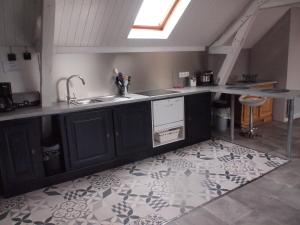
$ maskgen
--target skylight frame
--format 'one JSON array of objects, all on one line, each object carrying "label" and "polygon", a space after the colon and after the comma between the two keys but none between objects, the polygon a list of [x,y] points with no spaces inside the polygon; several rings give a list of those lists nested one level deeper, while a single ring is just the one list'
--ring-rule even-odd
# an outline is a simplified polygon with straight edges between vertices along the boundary
[{"label": "skylight frame", "polygon": [[133,27],[130,28],[127,38],[130,39],[168,39],[170,34],[171,34],[178,22],[189,5],[191,1],[192,0],[178,0],[178,2],[168,17],[164,26],[162,30],[160,29],[142,29],[140,28],[136,29]]},{"label": "skylight frame", "polygon": [[161,31],[164,30],[165,27],[168,21],[176,8],[180,1],[181,0],[174,0],[174,2],[172,6],[166,15],[167,16],[163,19],[162,23],[159,23],[161,24],[157,26],[143,25],[134,25],[133,24],[132,29],[136,29],[151,30],[157,30]]}]

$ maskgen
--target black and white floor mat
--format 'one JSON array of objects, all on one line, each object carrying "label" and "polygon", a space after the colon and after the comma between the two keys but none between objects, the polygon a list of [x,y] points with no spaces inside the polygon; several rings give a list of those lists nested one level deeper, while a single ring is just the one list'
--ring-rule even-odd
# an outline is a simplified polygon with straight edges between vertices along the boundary
[{"label": "black and white floor mat", "polygon": [[238,187],[246,184],[252,180],[261,176],[279,166],[287,162],[286,160],[220,140],[210,141],[184,148],[168,153],[81,178],[8,199],[0,199],[0,224],[32,224],[63,225],[67,224],[110,225],[132,224],[137,225],[160,225],[184,214],[197,207]]}]

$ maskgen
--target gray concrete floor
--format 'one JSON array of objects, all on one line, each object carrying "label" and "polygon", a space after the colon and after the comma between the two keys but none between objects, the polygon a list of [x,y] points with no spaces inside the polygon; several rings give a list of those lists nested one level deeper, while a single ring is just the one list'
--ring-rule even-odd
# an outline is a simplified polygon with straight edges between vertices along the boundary
[{"label": "gray concrete floor", "polygon": [[[196,209],[189,213],[167,224],[170,225],[300,225],[300,119],[294,121],[293,156],[291,161],[283,166],[260,178],[209,203]],[[259,131],[263,136],[253,140],[238,136],[238,130],[236,130],[236,136],[235,143],[260,151],[269,152],[275,155],[283,157],[286,155],[286,123],[273,122],[272,123],[263,125],[259,127]],[[229,138],[229,132],[222,134],[214,134],[228,141]]]}]

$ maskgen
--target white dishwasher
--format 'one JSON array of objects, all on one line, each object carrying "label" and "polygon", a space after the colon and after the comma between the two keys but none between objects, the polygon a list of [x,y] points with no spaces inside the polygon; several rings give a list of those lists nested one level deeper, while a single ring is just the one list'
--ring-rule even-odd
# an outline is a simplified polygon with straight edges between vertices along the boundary
[{"label": "white dishwasher", "polygon": [[153,144],[154,148],[162,145],[171,143],[185,139],[185,135],[184,112],[184,97],[180,97],[174,98],[152,101],[152,124]]}]

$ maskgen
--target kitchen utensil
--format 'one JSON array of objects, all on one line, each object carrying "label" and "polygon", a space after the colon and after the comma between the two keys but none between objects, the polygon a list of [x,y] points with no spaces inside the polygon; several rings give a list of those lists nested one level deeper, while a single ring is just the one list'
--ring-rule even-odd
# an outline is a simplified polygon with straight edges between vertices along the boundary
[{"label": "kitchen utensil", "polygon": [[116,75],[115,83],[118,89],[120,95],[125,97],[126,96],[128,95],[128,88],[130,84],[131,78],[131,76],[123,75],[121,72],[120,73],[116,67],[114,70],[114,72],[117,76]]}]

